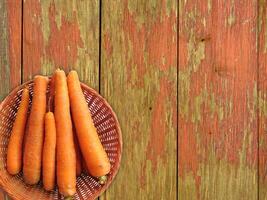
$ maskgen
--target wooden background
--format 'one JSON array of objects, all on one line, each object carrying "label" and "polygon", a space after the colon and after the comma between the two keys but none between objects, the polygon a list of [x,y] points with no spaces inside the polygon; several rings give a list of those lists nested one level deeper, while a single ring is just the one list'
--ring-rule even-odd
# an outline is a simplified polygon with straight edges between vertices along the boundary
[{"label": "wooden background", "polygon": [[[16,86],[32,78],[37,74],[50,75],[56,68],[61,67],[67,72],[71,69],[78,70],[81,80],[101,93],[115,110],[121,125],[124,143],[122,161],[120,170],[113,184],[100,198],[100,200],[129,199],[169,199],[177,199],[177,89],[178,81],[177,55],[178,43],[178,2],[174,0],[101,0],[0,0],[0,94],[1,100]],[[0,199],[9,199],[6,194],[2,191]]]},{"label": "wooden background", "polygon": [[222,200],[228,199],[233,200],[262,200],[267,199],[267,79],[267,23],[266,0],[205,0],[201,1],[191,0],[179,0],[179,50],[178,105],[179,109],[178,116],[178,177],[178,199],[189,200],[193,199]]}]

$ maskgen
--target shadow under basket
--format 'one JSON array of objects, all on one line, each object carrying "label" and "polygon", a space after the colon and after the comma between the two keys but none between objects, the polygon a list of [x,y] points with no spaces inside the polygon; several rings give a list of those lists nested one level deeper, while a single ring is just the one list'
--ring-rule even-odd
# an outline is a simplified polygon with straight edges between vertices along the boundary
[{"label": "shadow under basket", "polygon": [[[102,97],[94,90],[81,82],[81,86],[95,125],[100,139],[103,146],[108,155],[111,165],[111,170],[107,177],[108,177],[107,181],[104,185],[100,185],[97,179],[83,172],[76,180],[77,188],[77,192],[72,199],[83,200],[95,199],[108,188],[117,173],[120,166],[122,147],[122,139],[120,127],[116,116],[112,109],[103,97]],[[16,200],[32,200],[60,199],[64,199],[62,195],[60,195],[57,188],[50,192],[48,192],[43,189],[42,182],[34,186],[27,185],[23,180],[22,172],[15,176],[9,175],[6,169],[6,164],[7,148],[10,135],[20,101],[23,88],[28,87],[32,97],[33,91],[33,81],[29,81],[14,89],[0,104],[0,181],[0,185],[3,190],[7,192],[9,196]],[[47,91],[49,93],[49,86]]]}]

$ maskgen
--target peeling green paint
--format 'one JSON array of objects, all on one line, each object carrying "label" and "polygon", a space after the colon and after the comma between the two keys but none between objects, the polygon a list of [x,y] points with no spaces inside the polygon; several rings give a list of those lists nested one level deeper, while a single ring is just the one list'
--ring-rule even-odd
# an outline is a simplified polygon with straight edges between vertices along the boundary
[{"label": "peeling green paint", "polygon": [[[265,28],[264,37],[264,53],[266,53],[267,51],[267,28]],[[265,27],[267,27],[267,13],[265,16]]]},{"label": "peeling green paint", "polygon": [[61,27],[62,22],[61,21],[62,17],[62,13],[61,12],[57,12],[55,16],[55,21],[58,29],[62,28]]},{"label": "peeling green paint", "polygon": [[47,44],[49,37],[50,33],[49,16],[49,12],[50,4],[51,2],[47,0],[48,1],[41,1],[42,17],[42,21],[41,25],[44,38],[45,43]]},{"label": "peeling green paint", "polygon": [[210,0],[208,0],[208,12],[210,13],[212,6],[212,1]]},{"label": "peeling green paint", "polygon": [[[162,17],[162,15],[160,15],[161,10],[159,9],[161,6],[159,1],[149,0],[146,1],[146,7],[142,8],[144,9],[139,9],[139,5],[143,4],[143,1],[141,0],[137,0],[135,1],[128,1],[128,3],[127,7],[129,11],[134,17],[136,24],[137,22],[137,27],[140,29],[147,19],[147,16],[153,16],[153,18],[149,20],[151,20],[151,22],[158,20],[156,16],[158,16]],[[173,2],[169,2],[172,3],[168,6],[170,7],[174,6],[174,4]]]},{"label": "peeling green paint", "polygon": [[[187,119],[188,119],[189,115],[189,101],[190,79],[191,73],[196,72],[201,62],[205,57],[205,42],[197,41],[197,39],[195,35],[195,32],[191,29],[189,29],[189,22],[191,21],[195,22],[197,14],[195,8],[193,11],[186,13],[185,21],[186,27],[184,28],[189,30],[189,35],[187,57],[188,65],[186,69],[182,71],[179,72],[179,106],[179,113]],[[197,116],[193,116],[193,122],[194,120],[198,121],[199,120],[199,116],[195,115]],[[195,105],[196,109],[198,109],[198,100],[196,100]]]},{"label": "peeling green paint", "polygon": [[201,107],[203,103],[203,99],[202,96],[196,96],[194,99],[194,110],[192,112],[192,122],[195,123],[201,121]]},{"label": "peeling green paint", "polygon": [[196,49],[191,49],[192,47],[191,43],[189,42],[188,48],[190,52],[189,53],[189,54],[192,53],[191,56],[192,56],[196,59],[192,59],[194,60],[193,65],[193,69],[195,73],[197,71],[199,66],[201,62],[205,57],[205,42],[200,42],[198,46],[196,46]]},{"label": "peeling green paint", "polygon": [[181,178],[178,178],[178,199],[187,200],[193,200],[197,199],[197,190],[195,180],[193,174],[190,172],[186,174],[185,177]]},{"label": "peeling green paint", "polygon": [[[261,42],[263,45],[263,53],[267,53],[267,21],[266,6],[266,2],[267,4],[266,0],[259,0],[258,5],[259,10],[258,19],[258,34],[261,34],[261,31],[265,30],[264,31],[264,36],[263,41],[258,41]],[[265,22],[265,24],[263,24],[263,19]]]},{"label": "peeling green paint", "polygon": [[189,22],[196,22],[196,19],[198,15],[196,11],[196,9],[194,9],[194,10],[186,14],[187,15],[185,19],[186,26],[185,31],[188,31],[189,38],[188,45],[187,59],[189,64],[190,72],[192,69],[195,73],[197,71],[199,66],[201,62],[205,57],[205,41],[198,41],[196,36],[194,30],[189,28],[190,27]]},{"label": "peeling green paint", "polygon": [[43,57],[41,59],[42,68],[41,69],[41,74],[44,75],[48,75],[48,76],[52,75],[55,69],[55,67],[62,67],[60,66],[55,66],[55,64],[49,59],[47,59]]},{"label": "peeling green paint", "polygon": [[203,89],[201,92],[201,94],[195,97],[194,98],[194,110],[190,111],[190,113],[194,113],[192,115],[192,119],[191,119],[193,123],[196,123],[201,121],[202,112],[201,107],[205,104],[207,104],[209,106],[211,114],[211,118],[215,117],[215,115],[217,115],[220,122],[221,121],[223,120],[225,116],[225,111],[227,115],[229,112],[230,114],[230,109],[229,107],[230,101],[226,101],[222,102],[223,101],[218,101],[215,97],[214,93],[210,93],[207,89]]},{"label": "peeling green paint", "polygon": [[253,94],[253,107],[251,111],[252,115],[252,118],[253,120],[256,119],[257,112],[258,106],[258,89],[257,82],[254,83]]},{"label": "peeling green paint", "polygon": [[259,114],[265,116],[263,117],[267,117],[267,99],[266,101],[267,97],[267,94],[265,92],[259,91],[259,96],[258,100],[259,104],[258,103],[259,109]]},{"label": "peeling green paint", "polygon": [[[61,14],[59,15],[63,15],[66,19],[68,21],[73,21],[73,16],[74,18],[73,14],[74,12],[78,13],[77,4],[80,1],[70,1],[73,3],[66,3],[66,1],[62,0],[57,0],[59,1],[54,1],[55,6],[56,10],[56,12],[58,15],[59,13],[59,12],[57,13],[57,10],[59,10]],[[86,9],[81,9],[83,10],[78,10],[81,11]],[[84,5],[84,2],[83,3]]]},{"label": "peeling green paint", "polygon": [[[240,164],[237,168],[231,164],[224,159],[218,160],[213,147],[205,147],[210,148],[204,152],[210,152],[205,162],[200,165],[200,175],[201,179],[200,192],[200,199],[214,199],[218,200],[233,199],[240,199],[240,193],[244,199],[250,200],[255,199],[257,191],[257,173],[256,169],[251,168],[245,164],[246,160],[245,153],[247,145],[243,146],[240,158]],[[251,183],[253,180],[254,184]]]},{"label": "peeling green paint", "polygon": [[213,117],[215,113],[216,105],[214,93],[211,93],[210,98],[210,108],[211,116],[213,119]]},{"label": "peeling green paint", "polygon": [[8,93],[11,88],[10,79],[11,74],[10,69],[10,64],[8,50],[9,50],[9,46],[8,42],[9,40],[9,36],[7,27],[8,27],[7,9],[7,5],[4,0],[3,2],[0,2],[0,14],[1,12],[0,19],[0,46],[1,44],[0,53],[0,64],[1,78],[2,84],[1,82],[0,89],[1,93],[0,94],[0,100],[2,100]]},{"label": "peeling green paint", "polygon": [[183,71],[179,72],[179,89],[178,87],[179,94],[178,92],[179,98],[178,104],[179,108],[179,114],[186,118],[187,119],[189,115],[189,101],[190,83],[190,71],[188,70]]},{"label": "peeling green paint", "polygon": [[224,117],[224,108],[221,106],[217,108],[219,109],[217,110],[219,121],[222,121]]},{"label": "peeling green paint", "polygon": [[[264,16],[263,15],[266,4],[266,0],[258,0],[258,6],[259,10],[258,19],[258,32],[260,33],[262,30],[262,24],[263,24],[262,20]],[[266,18],[267,16],[267,15],[265,16]]]},{"label": "peeling green paint", "polygon": [[206,27],[206,18],[204,17],[202,21],[204,27]]},{"label": "peeling green paint", "polygon": [[235,23],[235,17],[234,4],[234,0],[232,0],[231,3],[230,14],[227,19],[227,22],[230,27]]}]

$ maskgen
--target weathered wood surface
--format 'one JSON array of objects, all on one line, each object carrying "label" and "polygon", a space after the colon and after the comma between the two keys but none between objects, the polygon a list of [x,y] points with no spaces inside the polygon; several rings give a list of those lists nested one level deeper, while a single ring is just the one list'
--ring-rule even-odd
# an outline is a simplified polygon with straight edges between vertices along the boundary
[{"label": "weathered wood surface", "polygon": [[21,24],[22,20],[21,15],[22,15],[21,8],[22,4],[21,4],[20,0],[16,0],[12,1],[0,1],[0,14],[1,12],[0,19],[0,77],[1,81],[0,88],[0,95],[1,101],[14,87],[19,85],[21,81]]},{"label": "weathered wood surface", "polygon": [[259,55],[258,56],[258,67],[259,73],[258,90],[259,120],[259,200],[266,200],[267,198],[267,140],[267,134],[266,136],[267,130],[267,53],[267,14],[266,10],[267,0],[259,0],[258,29],[258,35],[259,33],[258,42],[259,49],[258,51]]},{"label": "weathered wood surface", "polygon": [[[1,82],[0,87],[0,100],[2,100],[12,89],[20,84],[21,80],[21,30],[22,16],[21,18],[22,12],[22,4],[20,0],[14,0],[12,1],[0,1],[0,61],[0,78]],[[0,189],[0,200],[3,200],[8,198],[6,194]]]},{"label": "weathered wood surface", "polygon": [[80,76],[81,80],[96,89],[98,89],[99,77],[99,17],[100,5],[99,1],[89,1],[77,0],[69,1],[59,0],[55,1],[51,0],[44,1],[24,0],[23,9],[23,81],[30,79],[35,75],[38,74],[50,75],[57,67],[63,68],[67,73],[71,68],[77,70]]},{"label": "weathered wood surface", "polygon": [[[3,6],[17,3],[13,0],[0,3],[2,12],[0,29],[5,35],[1,36],[1,49],[0,53],[1,63],[0,69],[5,72],[0,77],[4,84],[10,84],[10,89],[15,85],[33,78],[37,74],[50,75],[58,66],[66,70],[76,69],[80,75],[81,80],[97,90],[109,101],[117,114],[122,127],[124,145],[121,169],[114,183],[100,199],[177,199],[177,193],[177,71],[177,29],[177,1],[168,0],[158,1],[131,1],[121,0],[111,1],[103,0],[100,14],[100,1],[91,1],[75,0],[71,1],[55,0],[40,1],[32,0],[23,0],[18,4],[10,6],[10,10]],[[21,24],[15,27],[16,21],[8,22],[5,12],[18,16]],[[0,91],[3,98],[9,91],[3,87]],[[11,38],[8,37],[6,29],[11,27],[15,30],[10,32]],[[14,12],[15,6],[20,6],[19,12]],[[8,83],[6,77],[10,79],[12,83]],[[100,21],[102,31],[100,32]],[[11,63],[12,67],[7,66]],[[12,45],[11,49],[8,45]]]},{"label": "weathered wood surface", "polygon": [[114,182],[101,199],[105,200],[120,199],[139,199],[176,199],[177,191],[176,175],[177,149],[176,145],[177,137],[177,27],[177,1],[132,1],[122,0],[110,1],[104,0],[102,4],[101,21],[102,27],[101,38],[101,93],[113,107],[117,115],[121,125],[123,136],[123,152],[121,168]]},{"label": "weathered wood surface", "polygon": [[178,87],[179,98],[178,145],[179,149],[178,162],[178,197],[183,200],[204,199],[232,199],[243,199],[254,200],[258,199],[258,155],[257,90],[257,0],[236,1],[232,0],[221,1],[213,0],[202,1],[188,0],[179,0],[179,72]]}]

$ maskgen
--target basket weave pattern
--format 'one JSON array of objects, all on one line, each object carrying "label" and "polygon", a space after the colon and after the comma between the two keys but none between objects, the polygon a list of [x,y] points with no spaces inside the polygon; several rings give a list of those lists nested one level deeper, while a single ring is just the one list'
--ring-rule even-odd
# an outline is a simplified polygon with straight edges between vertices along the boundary
[{"label": "basket weave pattern", "polygon": [[[95,125],[101,141],[108,155],[111,165],[111,170],[108,175],[108,179],[105,185],[100,185],[97,180],[97,179],[87,174],[83,173],[77,178],[77,192],[73,199],[82,200],[96,199],[101,193],[105,191],[112,181],[118,170],[120,165],[122,146],[122,141],[120,127],[116,116],[107,102],[95,91],[84,84],[81,84],[83,91],[85,97]],[[13,90],[4,100],[0,105],[0,186],[14,199],[20,200],[24,199],[26,200],[35,199],[43,200],[50,199],[63,199],[63,195],[60,195],[57,188],[51,192],[47,192],[43,189],[41,181],[38,185],[32,186],[26,185],[23,180],[22,172],[15,176],[10,176],[6,170],[6,158],[8,142],[10,135],[13,123],[15,119],[18,107],[21,99],[22,89],[27,85],[29,88],[31,97],[33,93],[33,82],[29,81]]]}]

